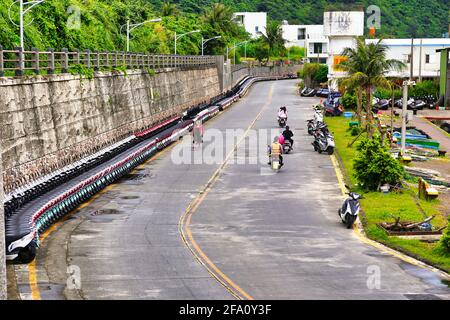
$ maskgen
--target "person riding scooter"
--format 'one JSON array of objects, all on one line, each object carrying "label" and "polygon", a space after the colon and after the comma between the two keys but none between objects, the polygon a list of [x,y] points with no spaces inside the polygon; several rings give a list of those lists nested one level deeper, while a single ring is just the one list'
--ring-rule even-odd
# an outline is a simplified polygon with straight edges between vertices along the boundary
[{"label": "person riding scooter", "polygon": [[287,109],[284,105],[282,108],[281,106],[278,112],[278,118],[282,118],[286,119],[287,122],[288,114]]},{"label": "person riding scooter", "polygon": [[293,132],[291,131],[289,126],[286,126],[286,127],[283,133],[282,132],[282,136],[283,136],[285,140],[289,141],[291,143],[291,147],[293,147],[293,144],[294,142],[292,137],[294,136]]},{"label": "person riding scooter", "polygon": [[282,167],[284,163],[282,155],[283,153],[283,148],[281,144],[279,142],[279,137],[275,137],[273,142],[268,151],[269,151],[269,163],[267,164],[271,165],[272,163],[272,156],[276,155],[277,156],[279,157],[280,164],[280,168]]}]

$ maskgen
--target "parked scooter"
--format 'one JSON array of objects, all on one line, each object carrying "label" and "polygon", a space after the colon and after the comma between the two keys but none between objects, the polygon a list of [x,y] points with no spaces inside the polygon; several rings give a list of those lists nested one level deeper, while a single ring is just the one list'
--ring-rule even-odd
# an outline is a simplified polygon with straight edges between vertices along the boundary
[{"label": "parked scooter", "polygon": [[339,96],[335,94],[330,94],[326,101],[323,103],[326,117],[327,116],[339,116],[343,113],[343,109],[340,102],[340,96]]},{"label": "parked scooter", "polygon": [[[415,100],[414,98],[410,98],[407,103],[407,109],[410,110],[421,110],[426,107],[426,103],[422,100]],[[398,108],[402,108],[403,106],[403,100],[401,99],[397,99],[395,102],[395,106]]]},{"label": "parked scooter", "polygon": [[388,110],[391,104],[391,100],[389,99],[383,99],[375,98],[374,100],[373,107],[377,109],[378,110]]},{"label": "parked scooter", "polygon": [[315,96],[316,92],[316,90],[312,88],[305,87],[301,92],[301,96],[306,97],[311,97]]},{"label": "parked scooter", "polygon": [[316,129],[316,127],[314,119],[309,119],[311,120],[307,120],[307,130],[309,135],[313,135]]},{"label": "parked scooter", "polygon": [[307,125],[308,133],[309,135],[313,135],[317,128],[317,125],[321,123],[323,123],[323,113],[322,109],[318,104],[317,106],[313,106],[314,111],[315,109],[314,117],[313,119],[307,120]]},{"label": "parked scooter", "polygon": [[360,209],[360,205],[359,200],[364,198],[362,196],[356,193],[352,192],[346,194],[349,196],[344,202],[342,206],[342,208],[340,208],[338,212],[341,219],[348,229],[352,228],[354,224],[358,217]]},{"label": "parked scooter", "polygon": [[314,150],[318,152],[320,154],[324,152],[329,153],[327,154],[332,155],[334,153],[335,145],[334,139],[327,127],[326,124],[322,123],[318,125],[317,129],[314,134],[315,139],[313,143],[312,144],[314,148]]}]

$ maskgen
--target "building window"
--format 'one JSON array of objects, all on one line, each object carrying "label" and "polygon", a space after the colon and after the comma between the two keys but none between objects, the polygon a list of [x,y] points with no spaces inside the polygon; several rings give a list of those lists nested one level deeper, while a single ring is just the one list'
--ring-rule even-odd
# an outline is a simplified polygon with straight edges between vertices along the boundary
[{"label": "building window", "polygon": [[425,58],[426,64],[429,64],[430,62],[430,55],[428,54],[426,54]]},{"label": "building window", "polygon": [[322,43],[314,43],[314,52],[315,54],[319,54],[323,53],[322,48],[323,50]]},{"label": "building window", "polygon": [[259,33],[259,26],[256,26],[255,29],[255,33]]},{"label": "building window", "polygon": [[299,28],[298,31],[297,40],[305,40],[306,36],[306,29],[302,28]]},{"label": "building window", "polygon": [[408,54],[407,57],[407,63],[411,63],[411,54]]}]

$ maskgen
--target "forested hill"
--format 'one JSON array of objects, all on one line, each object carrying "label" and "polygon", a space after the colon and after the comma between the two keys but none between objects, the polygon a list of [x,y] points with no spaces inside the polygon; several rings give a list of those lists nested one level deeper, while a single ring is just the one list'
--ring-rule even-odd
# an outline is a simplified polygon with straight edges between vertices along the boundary
[{"label": "forested hill", "polygon": [[[288,20],[290,24],[321,24],[323,21],[323,12],[326,7],[340,6],[344,8],[361,5],[365,8],[370,5],[378,5],[381,9],[382,17],[380,35],[387,37],[410,37],[415,32],[417,37],[441,37],[443,33],[447,32],[448,28],[450,12],[450,0],[363,0],[361,1],[349,0],[232,0],[223,0],[224,3],[230,6],[237,11],[264,11],[269,13],[270,18],[277,20]],[[183,11],[200,12],[206,7],[217,0],[173,0]],[[148,0],[158,6],[164,0]]]}]

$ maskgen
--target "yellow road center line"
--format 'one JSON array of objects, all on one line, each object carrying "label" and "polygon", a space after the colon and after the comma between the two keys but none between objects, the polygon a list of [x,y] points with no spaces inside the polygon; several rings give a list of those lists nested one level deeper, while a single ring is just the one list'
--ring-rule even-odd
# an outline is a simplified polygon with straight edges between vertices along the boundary
[{"label": "yellow road center line", "polygon": [[[114,183],[109,185],[103,189],[91,198],[79,206],[60,220],[50,226],[40,237],[40,244],[44,243],[48,236],[56,230],[71,216],[76,213],[80,210],[86,207],[99,197],[113,189],[118,184]],[[32,262],[28,264],[28,281],[31,293],[32,300],[41,300],[41,296],[39,288],[39,283],[37,273],[37,268],[36,263],[37,257]],[[160,151],[153,156],[142,164],[137,167],[130,172],[132,172],[159,157],[175,146],[179,141],[177,140],[170,146]]]},{"label": "yellow road center line", "polygon": [[235,298],[240,299],[254,300],[254,298],[222,272],[209,258],[202,250],[193,237],[190,225],[193,215],[211,190],[214,184],[219,179],[220,175],[239,146],[245,139],[249,132],[260,118],[265,110],[271,104],[273,93],[273,83],[270,88],[267,102],[245,131],[243,135],[226,157],[224,161],[214,173],[203,188],[189,205],[184,214],[180,217],[179,226],[179,231],[183,241],[200,264],[204,266],[209,273],[232,294]]}]

